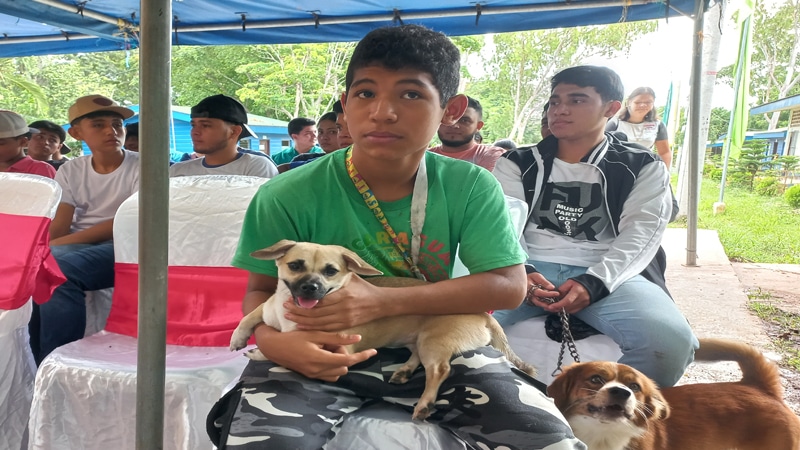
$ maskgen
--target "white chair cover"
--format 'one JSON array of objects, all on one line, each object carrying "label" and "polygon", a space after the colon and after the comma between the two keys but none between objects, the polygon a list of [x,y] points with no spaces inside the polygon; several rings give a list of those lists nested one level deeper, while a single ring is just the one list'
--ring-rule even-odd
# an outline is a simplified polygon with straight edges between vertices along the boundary
[{"label": "white chair cover", "polygon": [[[133,449],[135,441],[136,338],[106,331],[94,335],[56,349],[42,364],[37,375],[33,407],[30,422],[32,449],[49,449],[116,450]],[[236,176],[173,177],[170,182],[169,266],[229,266],[238,241],[245,210],[259,186],[268,180],[263,178]],[[164,441],[164,449],[213,449],[205,430],[206,416],[227,385],[239,376],[248,360],[239,352],[230,352],[227,347],[194,347],[167,344]],[[138,196],[134,195],[123,203],[117,213],[114,226],[116,263],[138,263]]]},{"label": "white chair cover", "polygon": [[[22,307],[12,310],[0,310],[0,354],[3,360],[0,364],[0,448],[18,449],[27,447],[27,422],[33,394],[33,387],[36,368],[29,345],[28,324],[31,316],[32,306],[30,299]],[[60,186],[51,179],[35,175],[11,173],[0,173],[0,213],[53,218],[61,196]]]}]

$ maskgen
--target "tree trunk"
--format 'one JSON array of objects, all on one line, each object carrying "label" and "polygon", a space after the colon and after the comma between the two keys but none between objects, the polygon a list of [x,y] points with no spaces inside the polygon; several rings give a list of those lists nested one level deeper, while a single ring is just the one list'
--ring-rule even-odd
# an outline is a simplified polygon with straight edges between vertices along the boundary
[{"label": "tree trunk", "polygon": [[699,196],[700,185],[691,187],[687,184],[689,179],[688,168],[689,159],[683,156],[691,154],[689,145],[691,133],[698,133],[700,148],[697,156],[700,162],[698,169],[702,175],[702,162],[705,158],[705,145],[707,141],[710,116],[712,105],[712,96],[718,69],[718,58],[721,36],[720,28],[724,18],[724,13],[719,2],[706,11],[702,40],[703,46],[703,75],[700,81],[700,85],[702,100],[701,105],[699,130],[692,130],[687,116],[687,128],[682,149],[679,155],[679,164],[678,185],[676,195],[678,199],[680,211],[678,217],[685,217],[688,209],[689,188],[695,188]]}]

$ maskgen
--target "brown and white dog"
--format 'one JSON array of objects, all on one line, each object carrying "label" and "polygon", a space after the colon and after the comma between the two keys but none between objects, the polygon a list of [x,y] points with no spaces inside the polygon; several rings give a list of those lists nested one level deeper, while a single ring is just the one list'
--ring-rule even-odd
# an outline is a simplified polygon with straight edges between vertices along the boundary
[{"label": "brown and white dog", "polygon": [[[362,335],[361,341],[346,348],[351,353],[371,348],[390,347],[407,347],[412,353],[410,359],[394,373],[389,383],[405,384],[421,362],[426,374],[426,387],[414,410],[413,419],[423,420],[432,413],[439,388],[450,372],[450,359],[454,355],[486,345],[492,345],[504,354],[513,365],[533,377],[536,372],[534,368],[523,361],[511,350],[502,328],[490,314],[475,314],[398,316],[384,318],[342,331],[346,334]],[[365,262],[355,253],[341,246],[305,243],[283,240],[270,247],[251,253],[258,259],[276,260],[278,271],[278,284],[276,292],[264,303],[243,318],[231,337],[231,350],[239,350],[245,346],[256,325],[262,322],[280,331],[296,330],[296,324],[285,318],[284,302],[290,298],[300,307],[313,308],[328,294],[342,288],[355,275],[381,275],[382,273]],[[411,278],[379,277],[366,280],[378,286],[397,287],[418,285],[426,282]],[[249,358],[257,360],[266,359],[257,348],[246,353]]]},{"label": "brown and white dog", "polygon": [[588,362],[569,366],[549,386],[548,393],[571,425],[576,436],[587,444],[589,450],[800,450],[800,420],[782,401],[782,388],[777,367],[751,346],[733,341],[714,339],[700,339],[700,348],[695,352],[695,361],[737,361],[743,373],[743,379],[737,382],[708,383],[677,386],[659,390],[655,383],[640,372],[626,365],[610,362]]}]

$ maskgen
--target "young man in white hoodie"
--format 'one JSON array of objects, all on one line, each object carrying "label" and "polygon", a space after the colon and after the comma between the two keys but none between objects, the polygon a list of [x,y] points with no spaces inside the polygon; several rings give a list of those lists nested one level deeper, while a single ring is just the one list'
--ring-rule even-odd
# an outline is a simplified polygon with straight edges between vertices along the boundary
[{"label": "young man in white hoodie", "polygon": [[523,234],[530,265],[527,286],[542,285],[530,291],[531,301],[514,310],[495,311],[495,316],[502,325],[507,326],[529,317],[565,310],[619,343],[623,355],[619,362],[635,367],[665,387],[675,385],[692,359],[698,343],[688,323],[668,293],[664,281],[665,255],[660,243],[672,211],[672,197],[668,170],[654,154],[639,146],[623,142],[605,131],[606,121],[620,109],[624,90],[619,76],[607,67],[579,66],[563,70],[553,77],[547,117],[551,134],[536,145],[511,151],[498,161],[493,172],[506,194],[526,201],[529,206],[529,220]]}]

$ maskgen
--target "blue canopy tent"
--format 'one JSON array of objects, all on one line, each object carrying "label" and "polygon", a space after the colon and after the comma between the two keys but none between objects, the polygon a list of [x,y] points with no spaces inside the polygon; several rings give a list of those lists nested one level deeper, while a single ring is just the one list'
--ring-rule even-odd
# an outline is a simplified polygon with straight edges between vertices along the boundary
[{"label": "blue canopy tent", "polygon": [[[355,41],[377,26],[403,22],[420,23],[449,35],[465,35],[599,24],[694,15],[695,0],[570,1],[534,0],[441,0],[434,2],[419,0],[380,1],[336,0],[310,0],[302,2],[284,2],[249,0],[172,0],[170,17],[171,41],[172,45],[202,45]],[[3,0],[0,4],[0,57],[118,50],[138,47],[142,18],[139,0]]]},{"label": "blue canopy tent", "polygon": [[[421,0],[309,0],[302,2],[278,2],[273,0],[100,0],[0,0],[0,57],[89,52],[140,48],[140,100],[141,146],[161,150],[141,154],[140,215],[139,335],[138,386],[148,386],[137,393],[137,448],[162,449],[166,310],[167,234],[159,231],[167,227],[168,199],[167,165],[169,144],[170,57],[172,45],[208,45],[356,41],[375,27],[405,23],[419,23],[450,35],[467,35],[598,24],[681,16],[691,16],[695,19],[692,80],[700,80],[703,14],[707,0],[565,0],[439,0],[434,2]],[[699,129],[700,88],[693,82],[690,115],[693,130]],[[688,251],[694,249],[697,200],[690,195]],[[695,132],[691,138],[690,152],[700,152]],[[696,167],[690,161],[689,174],[697,173]]]}]

